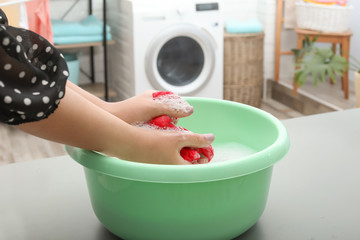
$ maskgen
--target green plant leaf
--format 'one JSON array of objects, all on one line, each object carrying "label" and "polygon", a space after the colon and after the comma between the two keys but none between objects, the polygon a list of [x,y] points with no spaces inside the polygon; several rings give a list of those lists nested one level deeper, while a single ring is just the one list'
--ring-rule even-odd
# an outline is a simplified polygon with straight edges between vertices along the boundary
[{"label": "green plant leaf", "polygon": [[301,49],[292,49],[291,51],[294,53],[295,59],[296,62],[304,57],[307,53],[311,52],[314,46],[314,44],[316,41],[317,37],[314,37],[310,42],[310,40],[308,36],[305,36],[305,40],[303,41],[303,45]]},{"label": "green plant leaf", "polygon": [[295,65],[296,68],[295,73],[295,80],[301,86],[305,83],[309,75],[313,78],[314,83],[315,87],[319,81],[324,82],[326,77],[329,76],[332,81],[335,82],[337,76],[342,76],[346,72],[348,63],[345,58],[339,55],[334,54],[331,48],[321,48],[312,47],[311,51],[306,52],[303,57],[298,60]]}]

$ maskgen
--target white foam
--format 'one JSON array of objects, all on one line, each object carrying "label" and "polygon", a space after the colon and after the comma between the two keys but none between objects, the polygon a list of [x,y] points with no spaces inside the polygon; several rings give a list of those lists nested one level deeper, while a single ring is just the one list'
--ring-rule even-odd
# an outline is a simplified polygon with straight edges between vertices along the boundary
[{"label": "white foam", "polygon": [[235,142],[230,142],[226,143],[213,145],[214,151],[214,156],[210,163],[222,162],[226,161],[237,160],[251,155],[257,152],[253,149],[245,145]]},{"label": "white foam", "polygon": [[154,130],[160,130],[160,128],[154,125],[151,125],[147,123],[143,122],[137,122],[130,124],[132,125],[139,128]]},{"label": "white foam", "polygon": [[141,122],[137,122],[130,125],[137,127],[144,129],[154,130],[163,131],[175,131],[183,133],[191,133],[191,131],[187,131],[182,128],[183,127],[177,126],[175,127],[177,128],[166,128],[166,129],[159,127],[155,125],[150,125],[149,123]]},{"label": "white foam", "polygon": [[168,106],[176,111],[188,112],[192,107],[191,106],[187,101],[174,94],[169,94],[165,95],[161,95],[155,98],[154,97],[154,101],[164,104],[168,105]]}]

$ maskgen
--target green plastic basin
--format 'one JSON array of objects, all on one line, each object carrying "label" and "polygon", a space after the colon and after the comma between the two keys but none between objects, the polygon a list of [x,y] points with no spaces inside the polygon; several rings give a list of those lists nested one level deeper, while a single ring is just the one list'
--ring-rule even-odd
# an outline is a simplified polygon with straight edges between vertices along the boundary
[{"label": "green plastic basin", "polygon": [[240,143],[254,149],[255,153],[248,156],[223,162],[195,165],[167,165],[145,164],[127,161],[105,156],[97,153],[76,148],[67,148],[70,156],[84,167],[86,180],[93,209],[100,222],[109,230],[116,235],[124,239],[145,240],[149,239],[160,240],[185,240],[208,240],[231,239],[243,233],[257,222],[264,210],[266,203],[270,184],[273,165],[287,154],[289,147],[289,140],[286,129],[280,121],[271,115],[259,109],[246,105],[228,101],[202,98],[187,98],[188,102],[194,106],[195,111],[193,115],[182,120],[177,124],[197,133],[214,133],[215,137],[214,145],[230,142]]}]

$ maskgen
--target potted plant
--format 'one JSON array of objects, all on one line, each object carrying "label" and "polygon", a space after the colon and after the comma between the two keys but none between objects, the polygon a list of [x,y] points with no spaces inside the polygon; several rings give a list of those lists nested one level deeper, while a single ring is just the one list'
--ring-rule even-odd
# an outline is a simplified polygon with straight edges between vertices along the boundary
[{"label": "potted plant", "polygon": [[295,83],[301,86],[305,83],[309,75],[313,78],[314,84],[316,86],[320,80],[323,83],[328,75],[333,83],[337,82],[336,81],[337,76],[342,76],[347,70],[348,63],[346,59],[340,55],[334,53],[331,48],[319,48],[314,45],[316,39],[315,37],[312,41],[306,36],[302,49],[293,49],[295,57]]},{"label": "potted plant", "polygon": [[319,81],[324,82],[326,77],[330,77],[330,80],[335,83],[337,77],[342,77],[348,70],[352,70],[355,74],[354,83],[355,81],[355,90],[357,105],[357,107],[360,107],[360,61],[354,57],[350,56],[350,63],[343,57],[333,52],[332,48],[319,48],[315,46],[316,38],[310,41],[310,40],[307,36],[303,43],[302,49],[293,49],[294,54],[295,58],[295,82],[298,86],[302,86],[310,75],[313,79],[315,87]]}]

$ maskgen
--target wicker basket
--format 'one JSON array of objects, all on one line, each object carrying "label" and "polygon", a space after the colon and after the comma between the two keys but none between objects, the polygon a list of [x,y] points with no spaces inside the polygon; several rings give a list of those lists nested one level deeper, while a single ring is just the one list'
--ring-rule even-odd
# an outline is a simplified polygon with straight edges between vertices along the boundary
[{"label": "wicker basket", "polygon": [[263,45],[264,33],[246,34],[232,34],[224,33],[224,99],[243,103],[257,107],[259,107],[261,103],[263,84]]},{"label": "wicker basket", "polygon": [[319,31],[330,32],[346,32],[349,28],[350,16],[353,6],[343,6],[345,7],[331,5],[331,6],[317,4],[305,3],[300,3],[296,3],[296,15],[297,27],[301,28]]}]

